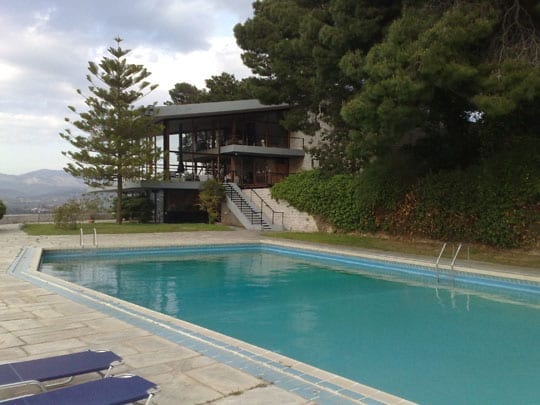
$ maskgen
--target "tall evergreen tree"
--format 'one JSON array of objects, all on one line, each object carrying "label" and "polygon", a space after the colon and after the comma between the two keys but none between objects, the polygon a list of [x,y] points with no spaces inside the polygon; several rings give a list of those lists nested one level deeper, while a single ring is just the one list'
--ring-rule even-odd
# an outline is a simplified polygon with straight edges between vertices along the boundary
[{"label": "tall evergreen tree", "polygon": [[76,90],[84,98],[88,111],[78,113],[73,106],[67,107],[79,116],[78,120],[65,119],[78,130],[76,134],[69,128],[60,133],[61,137],[69,142],[76,150],[62,153],[72,160],[63,170],[77,177],[82,177],[89,186],[102,186],[116,184],[117,201],[116,210],[116,223],[122,224],[122,198],[124,181],[134,179],[147,179],[151,177],[151,171],[147,170],[159,156],[159,151],[154,146],[151,136],[160,133],[160,127],[154,124],[152,117],[144,106],[135,106],[141,99],[157,87],[146,80],[151,74],[141,65],[129,64],[125,57],[131,51],[120,48],[121,38],[115,38],[116,46],[108,49],[109,56],[104,56],[99,64],[90,61],[88,66],[89,74],[87,75],[89,95],[85,96],[81,90]]},{"label": "tall evergreen tree", "polygon": [[293,107],[283,123],[290,130],[299,130],[312,135],[323,128],[318,125],[320,121],[331,124],[320,133],[326,142],[312,152],[328,172],[355,171],[361,167],[363,158],[350,159],[346,152],[349,141],[349,129],[340,114],[341,106],[361,88],[358,78],[350,75],[350,71],[362,65],[362,59],[372,46],[379,41],[390,22],[399,15],[401,2],[393,0],[266,0],[254,2],[254,16],[243,23],[236,26],[234,30],[238,44],[244,51],[242,55],[243,61],[257,76],[252,83],[258,98],[267,102],[287,102]]},{"label": "tall evergreen tree", "polygon": [[407,134],[412,138],[422,138],[414,153],[428,165],[428,169],[448,169],[467,166],[497,147],[508,147],[514,139],[526,134],[538,134],[538,109],[540,105],[540,15],[527,0],[494,0],[454,1],[424,0],[408,2],[400,17],[394,20],[382,41],[371,48],[365,57],[355,66],[353,57],[349,60],[348,73],[362,84],[361,89],[344,106],[341,114],[353,130],[351,145],[355,151],[379,156],[389,150]]},{"label": "tall evergreen tree", "polygon": [[168,91],[172,101],[165,102],[169,105],[174,104],[185,104],[209,102],[229,101],[254,98],[254,95],[251,89],[251,83],[255,78],[248,78],[240,80],[236,79],[235,75],[229,73],[223,72],[219,75],[215,75],[205,80],[206,88],[200,90],[195,86],[185,82],[175,84],[174,88]]},{"label": "tall evergreen tree", "polygon": [[195,86],[187,82],[175,83],[175,87],[169,90],[169,94],[172,100],[165,103],[167,105],[179,105],[197,103],[201,102],[203,97],[206,93],[202,90],[200,90]]},{"label": "tall evergreen tree", "polygon": [[205,101],[211,102],[218,101],[229,101],[252,98],[248,91],[246,79],[240,80],[236,79],[235,75],[229,73],[223,72],[219,75],[215,75],[205,80],[206,87],[208,90],[204,97]]},{"label": "tall evergreen tree", "polygon": [[327,142],[317,154],[327,172],[353,172],[379,156],[389,153],[406,140],[423,140],[414,152],[420,162],[447,168],[467,166],[491,149],[505,147],[514,135],[538,133],[538,108],[540,97],[540,2],[534,0],[261,0],[253,3],[254,16],[235,27],[236,40],[243,50],[242,61],[256,74],[257,94],[262,101],[289,103],[293,107],[285,124],[291,129],[301,129],[310,134],[317,128],[315,117],[331,125],[323,139]]}]

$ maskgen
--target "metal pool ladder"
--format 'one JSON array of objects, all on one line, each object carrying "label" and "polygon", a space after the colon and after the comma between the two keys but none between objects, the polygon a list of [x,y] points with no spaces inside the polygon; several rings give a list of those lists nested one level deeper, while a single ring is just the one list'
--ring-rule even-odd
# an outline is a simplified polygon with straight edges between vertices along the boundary
[{"label": "metal pool ladder", "polygon": [[[98,247],[98,243],[97,232],[96,228],[93,228],[93,246],[97,248]],[[80,228],[80,244],[81,248],[84,248],[84,235],[83,228]]]},{"label": "metal pool ladder", "polygon": [[[439,264],[443,254],[447,246],[447,245],[446,241],[443,245],[435,263],[437,276],[437,282],[439,282],[440,273],[439,270]],[[457,258],[462,247],[462,246],[461,242],[458,246],[456,251],[452,259],[450,266],[450,269],[453,273],[454,269],[454,266]]]}]

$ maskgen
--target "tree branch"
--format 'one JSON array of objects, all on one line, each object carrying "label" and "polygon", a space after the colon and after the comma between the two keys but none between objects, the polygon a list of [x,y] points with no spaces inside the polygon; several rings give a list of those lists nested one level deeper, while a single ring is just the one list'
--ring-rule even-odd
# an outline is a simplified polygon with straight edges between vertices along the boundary
[{"label": "tree branch", "polygon": [[515,58],[525,60],[534,66],[538,66],[540,62],[540,35],[534,23],[533,18],[519,0],[498,0],[501,7],[507,6],[501,22],[500,32],[494,45],[495,54],[499,65],[505,60],[511,58]]}]

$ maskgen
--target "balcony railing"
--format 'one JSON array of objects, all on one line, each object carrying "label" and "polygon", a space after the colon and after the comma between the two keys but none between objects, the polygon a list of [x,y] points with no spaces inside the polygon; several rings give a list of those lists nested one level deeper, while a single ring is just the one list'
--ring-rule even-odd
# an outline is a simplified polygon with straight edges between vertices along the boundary
[{"label": "balcony railing", "polygon": [[[277,137],[273,136],[271,137],[231,137],[220,141],[219,146],[236,145],[242,145],[264,147],[273,147],[289,149],[304,149],[304,138],[300,137],[293,137],[285,136]],[[212,139],[200,140],[194,144],[191,143],[182,145],[182,153],[192,153],[212,150],[216,150],[218,147],[216,140]]]}]

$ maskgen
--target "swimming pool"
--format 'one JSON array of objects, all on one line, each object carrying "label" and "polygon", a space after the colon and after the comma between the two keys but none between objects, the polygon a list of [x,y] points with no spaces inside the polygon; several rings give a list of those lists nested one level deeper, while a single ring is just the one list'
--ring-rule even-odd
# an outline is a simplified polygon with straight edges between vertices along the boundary
[{"label": "swimming pool", "polygon": [[497,279],[444,273],[438,277],[426,269],[341,256],[261,245],[236,246],[109,251],[73,252],[46,252],[42,260],[42,271],[152,309],[204,326],[420,403],[535,403],[540,396],[537,375],[540,353],[535,347],[540,338],[540,287],[533,283],[510,283]]}]

